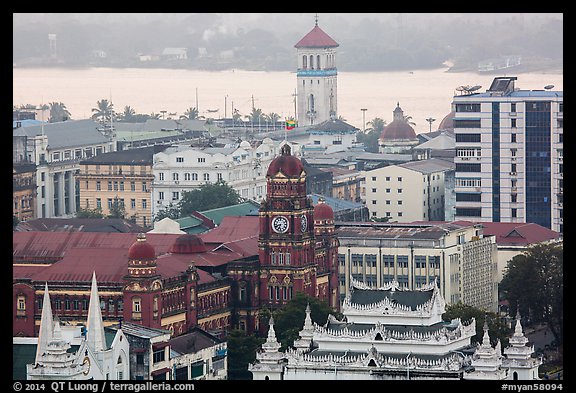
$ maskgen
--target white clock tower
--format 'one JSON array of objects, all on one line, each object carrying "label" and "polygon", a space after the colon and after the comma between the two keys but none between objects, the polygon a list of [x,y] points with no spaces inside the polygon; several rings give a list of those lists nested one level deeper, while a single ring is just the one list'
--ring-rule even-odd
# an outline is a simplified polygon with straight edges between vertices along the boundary
[{"label": "white clock tower", "polygon": [[318,124],[337,116],[337,84],[336,49],[339,45],[318,26],[317,16],[314,28],[299,41],[295,46],[298,58],[297,81],[297,117],[298,125],[302,126]]}]

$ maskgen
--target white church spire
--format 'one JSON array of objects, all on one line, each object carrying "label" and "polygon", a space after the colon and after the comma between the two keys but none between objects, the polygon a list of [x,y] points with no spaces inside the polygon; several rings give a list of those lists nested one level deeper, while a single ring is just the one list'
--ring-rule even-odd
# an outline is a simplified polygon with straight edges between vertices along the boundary
[{"label": "white church spire", "polygon": [[49,342],[52,340],[53,336],[54,323],[50,300],[47,283],[46,281],[45,287],[42,310],[40,325],[38,336],[38,342],[35,360],[35,363],[39,363],[42,355],[46,350]]},{"label": "white church spire", "polygon": [[96,351],[101,351],[106,349],[104,330],[102,317],[95,273],[93,272],[89,307],[88,311],[87,328],[86,338],[89,346]]}]

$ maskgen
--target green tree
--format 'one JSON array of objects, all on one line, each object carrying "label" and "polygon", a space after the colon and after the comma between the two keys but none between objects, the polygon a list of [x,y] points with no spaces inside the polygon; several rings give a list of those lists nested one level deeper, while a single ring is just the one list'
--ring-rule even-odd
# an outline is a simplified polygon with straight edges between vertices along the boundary
[{"label": "green tree", "polygon": [[181,217],[180,212],[180,208],[172,203],[171,202],[168,206],[159,211],[158,212],[155,216],[153,221],[159,221],[165,218],[176,219],[180,218]]},{"label": "green tree", "polygon": [[99,208],[89,209],[91,208],[81,208],[77,210],[76,215],[77,218],[103,218],[104,216],[101,209]]},{"label": "green tree", "polygon": [[120,120],[126,122],[133,122],[133,120],[136,114],[135,110],[131,107],[129,106],[125,106],[123,112],[118,116],[118,120]]},{"label": "green tree", "polygon": [[377,117],[367,123],[367,125],[371,126],[372,129],[380,135],[384,129],[386,125],[386,121],[381,118]]},{"label": "green tree", "polygon": [[412,116],[408,115],[404,115],[404,121],[410,125],[414,126],[417,124],[413,121]]},{"label": "green tree", "polygon": [[253,124],[255,124],[255,125],[259,123],[259,121],[261,122],[265,121],[263,113],[261,109],[253,107],[251,112],[250,114],[245,116],[246,120],[247,120]]},{"label": "green tree", "polygon": [[185,111],[183,115],[180,116],[180,119],[187,120],[194,120],[198,119],[199,114],[197,108],[195,107],[191,107]]},{"label": "green tree", "polygon": [[242,200],[238,193],[223,180],[220,180],[214,183],[207,183],[203,184],[198,188],[191,191],[183,191],[182,198],[177,205],[180,212],[180,217],[189,215],[194,211],[200,211],[238,204]]},{"label": "green tree", "polygon": [[13,230],[15,229],[20,221],[17,217],[13,215]]},{"label": "green tree", "polygon": [[330,313],[338,319],[342,319],[342,314],[333,310],[326,302],[315,297],[309,296],[301,292],[296,292],[293,298],[281,308],[271,311],[267,308],[262,308],[259,313],[260,324],[267,327],[271,316],[274,318],[274,329],[278,340],[281,344],[281,351],[293,345],[293,342],[299,338],[299,332],[303,329],[305,318],[305,311],[308,304],[310,307],[312,321],[323,326],[326,322]]},{"label": "green tree", "polygon": [[119,218],[124,219],[126,213],[124,203],[117,198],[114,198],[113,202],[108,215],[107,218]]},{"label": "green tree", "polygon": [[484,333],[483,329],[485,320],[488,324],[489,334],[492,345],[495,345],[497,340],[500,340],[503,349],[509,342],[509,338],[511,334],[511,330],[503,320],[495,313],[491,312],[487,312],[478,308],[463,304],[460,302],[454,304],[448,305],[445,312],[442,317],[444,321],[451,321],[452,319],[459,318],[464,323],[469,323],[474,318],[476,322],[476,334],[471,340],[473,344],[482,342]]},{"label": "green tree", "polygon": [[366,133],[359,131],[357,134],[357,141],[363,144],[368,152],[378,153],[379,149],[379,145],[378,141],[381,135],[381,131],[377,131],[376,129],[369,129]]},{"label": "green tree", "polygon": [[260,338],[253,334],[249,335],[240,330],[231,330],[227,337],[228,361],[228,379],[233,380],[251,380],[252,376],[248,369],[248,365],[255,362],[256,358],[256,352],[266,340],[265,338]]},{"label": "green tree", "polygon": [[111,121],[113,114],[113,106],[112,102],[111,102],[106,99],[101,99],[103,100],[97,101],[97,107],[92,109],[93,114],[92,119],[100,121],[102,123],[106,123]]},{"label": "green tree", "polygon": [[508,301],[511,311],[515,314],[515,310],[519,309],[522,316],[529,317],[530,322],[546,322],[558,344],[563,343],[563,243],[537,244],[529,247],[525,252],[512,258],[508,263],[500,286],[501,296]]},{"label": "green tree", "polygon": [[49,104],[49,123],[60,122],[70,120],[71,116],[65,105],[61,102],[53,102]]}]

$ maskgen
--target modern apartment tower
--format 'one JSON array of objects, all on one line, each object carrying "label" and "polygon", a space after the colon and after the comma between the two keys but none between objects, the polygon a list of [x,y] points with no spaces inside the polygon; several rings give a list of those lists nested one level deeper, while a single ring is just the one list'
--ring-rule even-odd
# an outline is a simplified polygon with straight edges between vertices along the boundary
[{"label": "modern apartment tower", "polygon": [[456,210],[454,219],[487,222],[522,222],[535,223],[558,232],[563,232],[563,91],[554,91],[550,84],[541,90],[521,90],[515,87],[517,77],[496,77],[485,93],[475,93],[481,86],[457,88],[452,104],[454,129],[456,142],[455,173]]}]

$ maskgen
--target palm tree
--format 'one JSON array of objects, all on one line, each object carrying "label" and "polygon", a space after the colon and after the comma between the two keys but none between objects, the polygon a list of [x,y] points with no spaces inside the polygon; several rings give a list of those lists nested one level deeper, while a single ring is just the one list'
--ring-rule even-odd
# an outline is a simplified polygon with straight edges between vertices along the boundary
[{"label": "palm tree", "polygon": [[245,116],[245,118],[249,121],[253,123],[257,123],[259,120],[263,118],[263,114],[261,109],[253,107],[251,114]]},{"label": "palm tree", "polygon": [[61,102],[53,102],[49,104],[50,115],[49,118],[49,123],[60,122],[70,120],[71,116],[65,105]]},{"label": "palm tree", "polygon": [[386,125],[386,121],[381,118],[377,117],[367,123],[367,125],[372,126],[373,130],[380,134],[384,129]]},{"label": "palm tree", "polygon": [[113,113],[113,104],[106,99],[103,99],[97,102],[97,108],[93,108],[92,111],[93,112],[92,119],[98,120],[102,123],[108,122],[112,119]]},{"label": "palm tree", "polygon": [[416,124],[416,123],[412,121],[412,117],[408,115],[404,115],[404,121],[405,121],[410,125],[415,126]]},{"label": "palm tree", "polygon": [[180,119],[183,120],[197,120],[198,118],[198,111],[196,107],[191,107],[185,111],[183,115],[180,115]]},{"label": "palm tree", "polygon": [[125,106],[124,109],[123,113],[119,115],[119,120],[130,122],[136,114],[135,110],[131,107],[129,106]]}]

